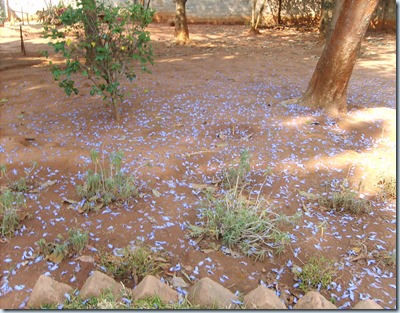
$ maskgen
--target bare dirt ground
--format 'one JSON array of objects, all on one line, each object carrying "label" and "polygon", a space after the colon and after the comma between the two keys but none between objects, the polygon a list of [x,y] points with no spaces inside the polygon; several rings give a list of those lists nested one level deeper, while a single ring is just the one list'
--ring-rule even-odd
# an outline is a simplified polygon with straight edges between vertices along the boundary
[{"label": "bare dirt ground", "polygon": [[[372,298],[385,308],[396,308],[396,268],[386,264],[382,256],[396,248],[396,208],[394,199],[379,200],[379,174],[387,169],[395,176],[396,118],[396,55],[394,34],[371,33],[366,36],[348,90],[349,114],[335,118],[295,105],[280,105],[283,100],[300,96],[306,88],[322,49],[317,33],[292,30],[263,30],[260,36],[249,36],[245,26],[190,25],[192,44],[188,46],[171,45],[173,28],[163,24],[151,24],[150,29],[156,61],[151,74],[140,74],[135,84],[123,83],[131,93],[122,106],[122,121],[117,125],[109,108],[105,108],[100,98],[88,96],[89,84],[81,78],[76,78],[82,93],[68,98],[52,78],[47,61],[39,52],[50,49],[40,35],[40,26],[24,26],[27,56],[21,55],[17,28],[0,28],[1,41],[0,52],[1,98],[9,101],[0,103],[0,164],[6,164],[11,180],[20,178],[33,160],[39,164],[32,176],[37,184],[57,181],[36,194],[26,194],[26,210],[32,214],[14,238],[2,239],[0,257],[1,271],[0,308],[23,308],[39,275],[46,273],[55,279],[79,289],[97,264],[70,259],[54,264],[37,255],[35,242],[44,237],[49,242],[75,226],[90,231],[90,246],[82,254],[94,256],[97,251],[110,251],[144,240],[146,245],[169,252],[175,275],[181,276],[184,269],[194,280],[208,276],[234,292],[247,293],[262,282],[287,299],[290,306],[302,293],[296,286],[290,264],[303,265],[314,254],[336,259],[339,274],[330,290],[320,290],[340,308],[349,308],[362,299]],[[195,224],[202,195],[192,184],[209,184],[222,169],[237,163],[242,149],[249,149],[251,156],[251,178],[258,187],[268,166],[274,173],[261,191],[276,211],[290,215],[302,211],[302,218],[290,229],[291,243],[286,252],[259,262],[222,248],[212,251],[207,238],[198,243],[185,237],[187,223]],[[83,175],[90,166],[88,153],[95,148],[105,155],[121,149],[125,154],[124,170],[135,174],[145,196],[118,207],[103,208],[100,212],[80,214],[63,203],[62,197],[79,200],[74,187],[83,182]],[[355,186],[362,180],[364,186],[362,196],[372,200],[373,210],[369,215],[327,212],[311,204],[304,207],[299,192],[324,193],[323,183],[347,178]],[[50,58],[55,62],[59,60],[50,52]]]}]

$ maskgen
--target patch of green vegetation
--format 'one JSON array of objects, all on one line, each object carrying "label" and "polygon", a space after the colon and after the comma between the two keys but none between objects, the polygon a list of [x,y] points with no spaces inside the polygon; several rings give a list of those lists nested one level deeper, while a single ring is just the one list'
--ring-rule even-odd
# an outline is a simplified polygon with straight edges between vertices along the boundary
[{"label": "patch of green vegetation", "polygon": [[22,208],[26,205],[22,194],[14,192],[7,188],[0,195],[0,216],[1,220],[0,229],[1,235],[5,237],[10,237],[14,235],[17,229],[19,229],[21,225],[21,221],[26,217],[22,213]]},{"label": "patch of green vegetation", "polygon": [[[193,305],[185,298],[180,303],[166,304],[157,296],[153,296],[138,300],[133,300],[128,291],[126,291],[116,298],[110,291],[102,293],[99,297],[91,297],[88,299],[83,299],[78,295],[73,295],[65,299],[64,303],[60,305],[45,305],[41,306],[41,309],[57,309],[74,310],[83,309],[87,310],[94,309],[167,309],[207,309],[203,306]],[[213,308],[217,310],[217,307]]]},{"label": "patch of green vegetation", "polygon": [[77,254],[80,254],[88,243],[89,241],[89,233],[80,229],[70,229],[68,232],[68,237],[66,240],[60,233],[54,242],[47,243],[45,239],[43,238],[36,242],[40,253],[44,255],[49,261],[56,263],[60,263],[64,259]]},{"label": "patch of green vegetation", "polygon": [[250,170],[250,162],[251,156],[248,150],[246,149],[241,152],[240,157],[239,165],[236,167],[231,167],[222,171],[223,176],[222,180],[224,187],[229,188],[237,188],[242,185],[246,182],[246,177]]},{"label": "patch of green vegetation", "polygon": [[114,152],[109,155],[108,166],[101,162],[99,153],[93,149],[90,153],[91,160],[94,165],[94,169],[86,172],[86,179],[83,185],[77,186],[77,191],[78,195],[87,200],[82,211],[98,210],[103,206],[115,202],[125,200],[131,197],[137,197],[139,193],[133,176],[127,176],[121,169],[123,157],[123,152]]},{"label": "patch of green vegetation", "polygon": [[335,267],[335,261],[321,256],[312,256],[302,268],[297,267],[294,273],[300,281],[299,288],[305,292],[306,292],[313,288],[317,289],[320,288],[325,289],[333,282],[335,277],[337,273],[337,269]]},{"label": "patch of green vegetation", "polygon": [[159,252],[154,252],[145,246],[138,246],[136,247],[125,247],[119,250],[117,255],[108,252],[100,253],[99,267],[105,269],[107,273],[113,276],[117,281],[128,282],[133,279],[136,286],[146,275],[157,275],[170,265],[166,257]]},{"label": "patch of green vegetation", "polygon": [[395,268],[397,263],[396,249],[391,250],[393,251],[383,251],[378,254],[378,259],[382,261],[386,266],[389,266]]},{"label": "patch of green vegetation", "polygon": [[32,162],[30,167],[26,169],[25,168],[24,174],[26,174],[15,181],[11,181],[7,174],[7,169],[5,165],[3,164],[0,165],[0,173],[2,177],[6,177],[8,181],[8,187],[12,190],[16,192],[27,192],[32,189],[33,183],[31,180],[30,176],[37,166],[37,162]]},{"label": "patch of green vegetation", "polygon": [[246,174],[249,169],[249,159],[248,152],[241,153],[241,160],[237,169],[224,171],[225,175],[224,185],[230,186],[228,190],[224,190],[223,193],[216,194],[213,189],[206,189],[205,194],[205,199],[202,201],[200,210],[201,218],[199,225],[189,225],[189,237],[195,237],[206,236],[218,239],[222,238],[222,243],[230,248],[234,247],[238,247],[241,252],[248,256],[255,257],[256,260],[263,260],[269,251],[273,250],[278,254],[284,251],[290,237],[289,233],[281,230],[279,226],[283,223],[293,224],[300,216],[299,213],[289,217],[289,216],[272,212],[268,203],[258,196],[255,200],[246,195],[245,189],[246,185]]},{"label": "patch of green vegetation", "polygon": [[389,199],[396,199],[397,195],[396,187],[397,183],[396,178],[394,175],[390,175],[389,173],[382,173],[379,178],[378,186],[381,188],[379,195],[380,198],[384,200]]},{"label": "patch of green vegetation", "polygon": [[[317,200],[319,207],[326,211],[333,210],[337,212],[345,212],[353,214],[360,214],[367,213],[371,212],[372,208],[371,203],[369,200],[359,196],[362,188],[362,182],[360,181],[356,190],[350,187],[348,182],[346,179],[340,182],[335,182],[333,191],[326,190],[322,195],[299,191],[299,195],[306,198],[307,200],[315,202]],[[326,188],[329,184],[326,184]]]}]

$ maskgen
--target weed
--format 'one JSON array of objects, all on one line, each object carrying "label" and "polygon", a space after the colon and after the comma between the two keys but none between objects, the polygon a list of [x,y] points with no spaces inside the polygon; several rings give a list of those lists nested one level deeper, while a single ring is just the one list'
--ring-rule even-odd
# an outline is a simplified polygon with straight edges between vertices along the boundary
[{"label": "weed", "polygon": [[389,266],[395,268],[397,263],[396,249],[391,250],[393,251],[385,251],[381,252],[378,254],[378,258],[387,266]]},{"label": "weed", "polygon": [[20,213],[21,210],[25,203],[23,196],[19,193],[12,192],[10,189],[6,189],[0,196],[0,215],[1,219],[0,230],[2,236],[13,236],[18,228],[19,229],[21,222],[23,218]]},{"label": "weed", "polygon": [[60,305],[56,304],[48,305],[42,305],[40,309],[59,309],[72,310],[83,309],[87,310],[94,309],[206,309],[200,306],[191,304],[185,297],[180,303],[165,304],[158,296],[152,296],[137,300],[133,300],[129,292],[128,293],[125,289],[119,296],[114,296],[111,291],[104,292],[98,297],[91,297],[84,300],[78,295],[72,295],[65,299],[64,303]]},{"label": "weed", "polygon": [[27,168],[24,169],[25,176],[20,177],[19,179],[15,181],[11,181],[7,174],[7,169],[5,165],[0,165],[0,173],[2,177],[6,177],[8,181],[8,187],[12,190],[18,192],[28,192],[32,187],[33,183],[30,178],[30,176],[34,170],[37,166],[37,162],[31,162],[31,167]]},{"label": "weed", "polygon": [[43,238],[36,242],[40,253],[42,254],[50,261],[57,263],[61,262],[64,259],[77,254],[81,253],[89,241],[89,235],[87,231],[84,232],[80,229],[70,229],[68,232],[68,238],[66,239],[60,234],[58,234],[56,240],[53,242],[47,243],[45,239]]},{"label": "weed", "polygon": [[[300,217],[299,213],[291,217],[274,213],[263,199],[258,196],[256,199],[252,199],[248,196],[246,196],[244,190],[246,186],[245,176],[249,168],[249,160],[248,153],[244,152],[241,156],[241,162],[238,169],[225,171],[226,175],[226,181],[230,188],[221,194],[216,194],[211,190],[205,190],[205,198],[202,202],[200,211],[201,221],[198,225],[189,225],[189,237],[199,237],[203,235],[217,239],[222,238],[222,243],[230,247],[237,246],[241,252],[248,256],[252,256],[258,259],[262,260],[269,251],[273,249],[278,254],[284,251],[290,237],[288,233],[281,230],[278,226],[283,223],[292,223]],[[233,178],[236,180],[232,185]]]},{"label": "weed", "polygon": [[86,201],[83,211],[90,210],[98,210],[103,206],[115,202],[137,196],[139,194],[133,177],[125,175],[122,171],[121,166],[122,166],[123,154],[122,152],[110,153],[108,164],[107,168],[103,162],[103,165],[100,161],[99,153],[93,149],[90,153],[91,160],[94,165],[94,170],[88,170],[86,174],[86,179],[83,185],[77,187],[77,191],[78,195],[86,200]]},{"label": "weed", "polygon": [[395,199],[397,195],[396,188],[397,183],[396,181],[396,177],[387,173],[382,173],[379,180],[378,185],[381,189],[379,193],[379,197],[384,200],[387,199]]},{"label": "weed", "polygon": [[88,231],[83,232],[82,230],[78,229],[70,229],[68,232],[70,249],[72,252],[77,254],[81,253],[89,241],[89,235]]},{"label": "weed", "polygon": [[112,253],[100,253],[100,259],[99,264],[101,268],[105,269],[107,273],[111,274],[116,280],[126,282],[133,279],[136,286],[146,275],[157,275],[170,263],[164,258],[157,255],[148,248],[139,246],[137,247],[127,247],[120,249],[119,256]]},{"label": "weed", "polygon": [[323,208],[328,210],[332,209],[338,212],[348,212],[352,214],[368,213],[371,212],[372,208],[370,201],[359,196],[360,190],[361,192],[362,183],[360,182],[356,191],[348,187],[348,183],[346,179],[341,182],[342,183],[338,182],[334,184],[335,191],[331,192],[330,195],[327,191],[327,196],[317,196],[319,206]]},{"label": "weed", "polygon": [[300,281],[299,288],[305,292],[312,288],[321,289],[321,288],[325,289],[333,282],[337,272],[336,268],[334,267],[335,261],[327,259],[322,256],[312,256],[308,261],[302,268],[298,267],[295,274]]},{"label": "weed", "polygon": [[223,176],[222,180],[223,184],[226,188],[231,188],[237,186],[235,187],[242,185],[246,180],[246,176],[248,173],[250,169],[250,160],[251,156],[248,150],[246,149],[241,152],[240,157],[239,165],[235,168],[231,167],[228,169],[223,171]]}]

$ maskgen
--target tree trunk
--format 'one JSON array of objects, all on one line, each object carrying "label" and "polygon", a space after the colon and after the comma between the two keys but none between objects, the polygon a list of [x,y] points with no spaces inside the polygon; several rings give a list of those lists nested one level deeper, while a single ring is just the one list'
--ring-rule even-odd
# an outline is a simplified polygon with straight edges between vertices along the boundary
[{"label": "tree trunk", "polygon": [[186,13],[186,9],[185,7],[187,0],[173,0],[176,4],[175,26],[175,32],[174,37],[176,42],[182,44],[186,44],[189,40],[189,32],[187,22]]},{"label": "tree trunk", "polygon": [[342,10],[331,38],[326,44],[306,91],[300,100],[300,104],[310,107],[314,109],[321,108],[325,110],[328,114],[336,115],[340,112],[347,112],[347,88],[357,57],[361,43],[367,29],[373,12],[380,0],[345,0]]},{"label": "tree trunk", "polygon": [[98,38],[99,31],[97,22],[96,5],[95,0],[84,0],[82,2],[84,10],[84,25],[85,35],[87,43],[86,54],[86,66],[90,66],[94,63],[96,47],[99,41]]},{"label": "tree trunk", "polygon": [[278,10],[277,19],[278,25],[280,25],[282,21],[281,20],[281,14],[282,4],[282,0],[279,0],[278,5]]}]

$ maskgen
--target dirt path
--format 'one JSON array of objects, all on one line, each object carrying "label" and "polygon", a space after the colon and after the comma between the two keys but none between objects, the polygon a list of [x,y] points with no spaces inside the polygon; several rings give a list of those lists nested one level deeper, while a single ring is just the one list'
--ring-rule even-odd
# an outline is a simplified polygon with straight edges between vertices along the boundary
[{"label": "dirt path", "polygon": [[[0,104],[0,164],[6,164],[12,179],[20,177],[32,161],[39,163],[34,175],[37,184],[50,180],[57,183],[27,197],[27,210],[34,216],[26,221],[16,237],[2,241],[0,255],[1,273],[0,308],[15,308],[24,306],[37,277],[46,272],[57,280],[80,288],[95,265],[72,259],[56,265],[35,255],[35,242],[42,238],[51,241],[74,226],[90,231],[90,245],[100,251],[111,251],[144,240],[147,245],[170,252],[171,267],[184,269],[195,279],[208,276],[234,291],[245,293],[255,288],[261,281],[289,299],[289,305],[302,293],[295,286],[291,264],[303,265],[313,254],[335,259],[340,271],[334,287],[320,292],[339,307],[348,308],[363,298],[372,298],[384,307],[394,309],[396,304],[396,269],[385,262],[384,255],[396,249],[396,215],[395,200],[382,201],[377,198],[379,174],[385,170],[395,174],[395,104],[396,60],[394,35],[372,34],[367,36],[350,83],[348,95],[349,114],[336,120],[297,105],[283,106],[280,101],[299,96],[305,89],[322,49],[316,33],[289,30],[263,30],[259,37],[247,36],[247,29],[241,26],[190,25],[192,46],[171,46],[173,27],[154,23],[150,28],[156,59],[151,75],[142,73],[134,84],[123,83],[132,95],[124,102],[121,125],[116,124],[109,109],[104,107],[100,99],[85,94],[91,88],[85,80],[77,79],[83,93],[68,98],[53,80],[47,62],[38,52],[48,49],[38,27],[25,28],[26,57],[20,55],[19,32],[0,27],[0,50],[1,98],[9,101]],[[251,152],[251,179],[259,185],[268,166],[274,173],[263,192],[275,211],[290,215],[302,211],[302,219],[291,230],[291,246],[285,253],[258,262],[246,257],[227,254],[225,249],[211,250],[211,241],[205,239],[198,243],[185,237],[187,224],[198,221],[198,203],[202,196],[191,184],[209,183],[225,167],[236,164],[243,148]],[[145,196],[128,204],[96,213],[80,214],[63,204],[62,197],[79,200],[75,191],[89,165],[89,151],[96,148],[105,154],[119,150],[125,153],[124,169],[136,174]],[[313,205],[304,208],[298,190],[319,194],[325,191],[324,183],[347,178],[352,185],[364,181],[363,196],[372,201],[373,212],[355,215],[327,212]],[[94,250],[86,249],[84,255],[95,255]],[[151,190],[156,189],[162,195],[158,197]]]}]

